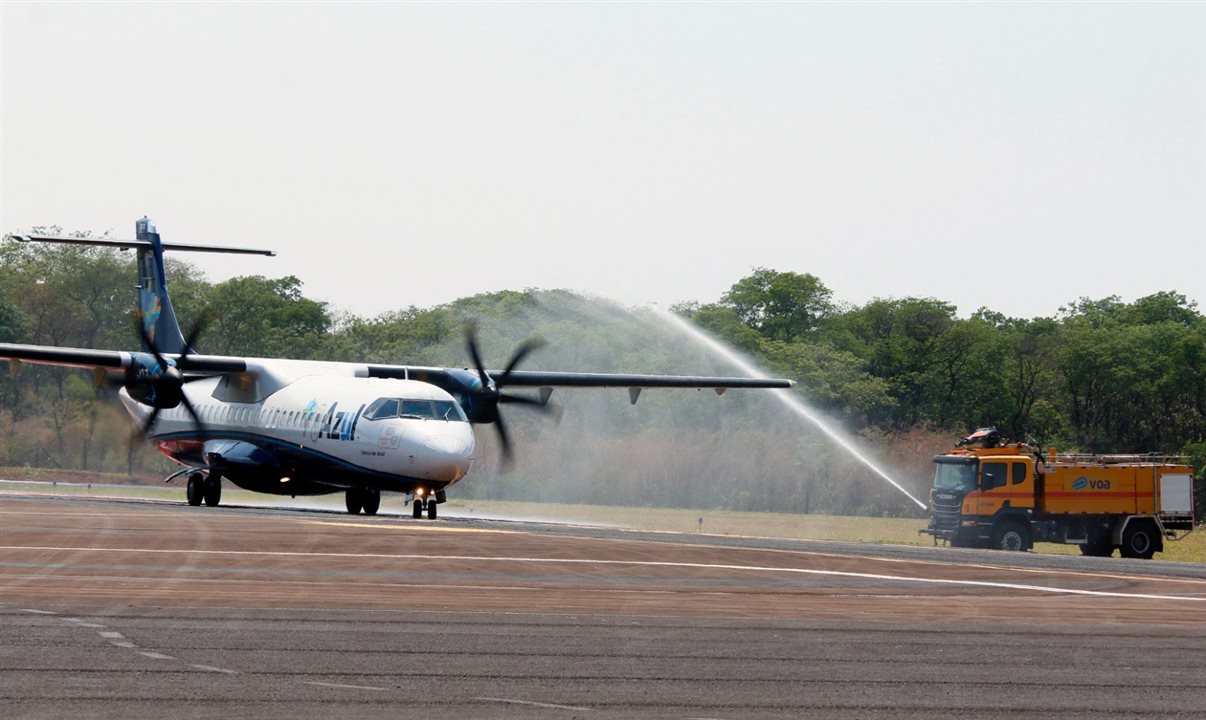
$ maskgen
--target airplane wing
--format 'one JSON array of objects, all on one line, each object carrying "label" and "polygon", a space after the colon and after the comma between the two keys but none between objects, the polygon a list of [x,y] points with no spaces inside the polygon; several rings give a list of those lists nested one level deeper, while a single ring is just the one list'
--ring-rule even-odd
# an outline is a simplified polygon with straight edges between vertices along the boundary
[{"label": "airplane wing", "polygon": [[452,368],[368,365],[368,377],[410,379],[431,383],[455,395],[461,394],[499,396],[502,387],[523,387],[539,389],[540,405],[545,405],[556,387],[601,388],[627,388],[630,402],[635,405],[643,389],[650,388],[710,388],[719,395],[731,388],[755,388],[786,389],[794,386],[794,381],[787,379],[744,377],[659,375],[564,372],[556,371],[484,370],[491,387],[484,387],[479,371],[466,368]]},{"label": "airplane wing", "polygon": [[[745,377],[687,376],[659,375],[527,371],[513,370],[507,377],[506,385],[511,386],[534,387],[576,387],[707,388],[717,389],[740,388],[791,388],[794,384],[794,380]],[[488,373],[496,378],[503,372],[492,370]]]},{"label": "airplane wing", "polygon": [[[140,357],[154,358],[147,353],[31,345],[0,343],[0,358],[12,361],[90,369],[123,370],[136,366]],[[189,354],[181,370],[191,374],[247,373],[247,364],[243,359],[213,356],[204,356]],[[166,355],[176,360],[177,356]]]}]

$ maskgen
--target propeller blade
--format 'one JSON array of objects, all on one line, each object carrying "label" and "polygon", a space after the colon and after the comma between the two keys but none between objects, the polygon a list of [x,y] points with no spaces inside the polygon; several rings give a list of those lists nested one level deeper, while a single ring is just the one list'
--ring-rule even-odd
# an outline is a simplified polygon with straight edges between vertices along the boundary
[{"label": "propeller blade", "polygon": [[143,424],[142,431],[144,437],[148,436],[155,423],[160,412],[160,407],[154,407],[146,422]]},{"label": "propeller blade", "polygon": [[502,451],[502,461],[505,466],[509,466],[513,457],[513,453],[511,441],[508,432],[500,414],[496,418],[494,424],[498,434]]},{"label": "propeller blade", "polygon": [[538,399],[517,395],[510,395],[502,394],[499,399],[500,404],[515,404],[522,405],[547,414],[553,412],[553,407],[545,403]]},{"label": "propeller blade", "polygon": [[185,341],[184,349],[179,360],[182,363],[189,354],[196,354],[195,348],[195,344],[201,333],[205,330],[209,323],[210,318],[208,312],[203,312],[191,329]]},{"label": "propeller blade", "polygon": [[199,434],[204,438],[206,434],[205,430],[205,426],[199,414],[195,408],[185,395],[181,394],[181,402],[187,411],[192,417],[198,429]]},{"label": "propeller blade", "polygon": [[476,340],[477,323],[472,320],[466,323],[465,330],[467,348],[478,374],[484,389],[489,386],[489,379],[480,356]]},{"label": "propeller blade", "polygon": [[526,341],[518,348],[496,383],[500,387],[504,386],[512,371],[525,357],[533,351],[544,347],[547,343],[541,338],[535,337]]},{"label": "propeller blade", "polygon": [[147,330],[141,314],[140,313],[137,324],[141,340],[148,347],[158,363],[161,369],[166,369],[168,365],[166,360],[160,352],[151,338]]}]

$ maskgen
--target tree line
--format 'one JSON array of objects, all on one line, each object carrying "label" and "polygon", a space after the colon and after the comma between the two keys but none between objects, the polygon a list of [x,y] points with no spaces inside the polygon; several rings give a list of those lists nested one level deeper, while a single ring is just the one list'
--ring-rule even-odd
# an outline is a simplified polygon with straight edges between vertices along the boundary
[{"label": "tree line", "polygon": [[[1206,462],[1206,320],[1194,302],[1172,290],[1125,302],[1117,297],[1074,300],[1050,318],[1012,318],[985,308],[961,319],[952,303],[933,298],[877,298],[860,305],[839,304],[819,277],[757,267],[712,303],[683,302],[673,310],[771,370],[799,382],[793,393],[844,429],[924,500],[932,455],[972,428],[994,425],[1010,436],[1065,450],[1112,453],[1178,453],[1192,456],[1199,471]],[[485,497],[833,513],[910,514],[916,509],[812,428],[798,423],[767,393],[645,392],[635,410],[621,391],[558,391],[554,396],[564,407],[558,427],[537,416],[507,415],[521,451],[519,464],[505,472],[490,462],[494,434],[479,427],[483,458],[458,493]],[[199,350],[209,354],[433,365],[469,365],[463,339],[465,321],[475,319],[488,366],[501,368],[520,341],[537,334],[550,341],[524,367],[558,370],[734,375],[734,367],[669,328],[652,313],[561,290],[506,291],[476,295],[430,308],[408,307],[370,318],[339,311],[326,302],[306,297],[298,277],[243,276],[212,283],[191,265],[168,258],[169,289],[183,328],[208,317]],[[8,243],[0,245],[0,342],[130,350],[136,345],[133,254],[93,247]],[[60,467],[133,473],[162,473],[168,462],[129,438],[129,426],[109,389],[81,371],[27,366],[19,374],[0,377],[0,466]]]}]

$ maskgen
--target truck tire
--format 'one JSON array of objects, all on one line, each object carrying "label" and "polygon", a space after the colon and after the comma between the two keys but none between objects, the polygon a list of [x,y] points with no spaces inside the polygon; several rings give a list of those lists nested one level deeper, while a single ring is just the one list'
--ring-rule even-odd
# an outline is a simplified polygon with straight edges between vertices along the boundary
[{"label": "truck tire", "polygon": [[993,549],[1012,551],[1027,551],[1031,545],[1030,535],[1025,526],[1015,521],[1003,521],[993,532],[991,545]]},{"label": "truck tire", "polygon": [[1129,523],[1124,531],[1122,544],[1120,549],[1122,557],[1137,559],[1151,559],[1159,547],[1160,541],[1155,527],[1149,522],[1141,521]]}]

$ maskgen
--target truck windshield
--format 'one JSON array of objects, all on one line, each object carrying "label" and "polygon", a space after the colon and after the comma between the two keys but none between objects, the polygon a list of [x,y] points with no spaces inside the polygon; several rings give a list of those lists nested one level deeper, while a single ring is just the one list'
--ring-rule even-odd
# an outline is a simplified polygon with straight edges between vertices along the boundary
[{"label": "truck windshield", "polygon": [[975,463],[949,463],[937,462],[934,481],[934,489],[938,490],[959,491],[970,491],[976,487],[976,480],[977,468]]}]

